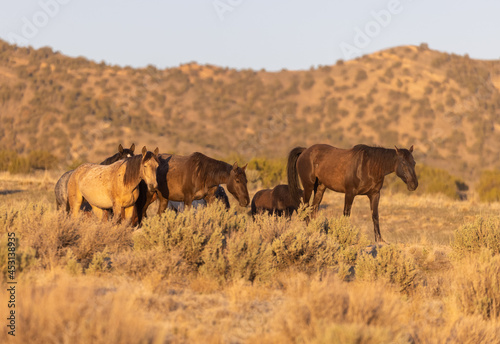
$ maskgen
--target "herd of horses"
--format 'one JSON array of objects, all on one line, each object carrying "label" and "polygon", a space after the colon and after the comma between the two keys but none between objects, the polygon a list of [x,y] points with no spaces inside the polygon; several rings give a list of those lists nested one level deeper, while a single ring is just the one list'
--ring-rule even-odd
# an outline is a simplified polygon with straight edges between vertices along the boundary
[{"label": "herd of horses", "polygon": [[[236,162],[232,165],[197,152],[187,156],[159,153],[158,147],[152,152],[143,147],[141,154],[134,155],[135,145],[125,150],[120,143],[117,153],[98,164],[85,163],[61,176],[55,187],[57,207],[77,216],[81,210],[92,211],[99,219],[106,220],[111,216],[117,221],[123,220],[139,226],[152,202],[158,201],[158,215],[168,209],[178,209],[180,205],[188,208],[201,202],[206,205],[220,199],[229,210],[230,205],[227,195],[221,185],[225,185],[227,190],[238,202],[241,207],[247,207],[250,202],[247,186],[246,165],[240,168]],[[287,164],[287,184],[278,185],[272,189],[259,190],[251,201],[251,216],[264,212],[289,217],[303,203],[311,207],[311,218],[316,215],[326,188],[345,194],[344,216],[349,216],[355,195],[365,195],[369,198],[376,242],[383,241],[380,233],[378,209],[381,189],[386,175],[394,172],[407,186],[408,190],[414,191],[418,186],[412,145],[409,149],[394,149],[357,145],[350,149],[342,149],[324,144],[317,144],[308,148],[296,147],[290,151]],[[312,194],[314,201],[309,205]]]}]

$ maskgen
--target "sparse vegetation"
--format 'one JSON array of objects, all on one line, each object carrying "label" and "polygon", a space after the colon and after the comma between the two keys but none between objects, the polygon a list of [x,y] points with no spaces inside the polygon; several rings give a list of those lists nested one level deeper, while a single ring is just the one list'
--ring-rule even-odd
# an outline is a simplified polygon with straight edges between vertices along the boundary
[{"label": "sparse vegetation", "polygon": [[[169,211],[160,217],[151,215],[139,231],[119,224],[97,222],[92,216],[69,217],[55,210],[52,191],[53,183],[47,187],[32,178],[30,188],[20,193],[1,195],[7,202],[0,203],[0,256],[3,288],[5,284],[7,232],[16,232],[17,279],[22,286],[17,293],[19,312],[17,337],[21,342],[67,340],[75,343],[98,342],[114,343],[161,342],[297,342],[298,338],[310,341],[355,340],[381,343],[414,340],[463,342],[467,340],[494,342],[500,333],[497,323],[499,305],[498,292],[498,205],[480,204],[426,196],[395,195],[381,199],[381,227],[388,244],[381,246],[369,246],[373,233],[371,219],[360,216],[370,209],[368,204],[357,200],[350,219],[341,217],[342,195],[328,192],[318,216],[307,225],[296,215],[290,220],[259,215],[254,221],[237,207],[228,212],[219,204],[178,214]],[[17,188],[27,182],[0,178],[3,188]],[[0,302],[6,302],[6,293],[1,293]],[[4,330],[0,335],[2,341],[8,338]],[[212,319],[209,323],[199,319]]]}]

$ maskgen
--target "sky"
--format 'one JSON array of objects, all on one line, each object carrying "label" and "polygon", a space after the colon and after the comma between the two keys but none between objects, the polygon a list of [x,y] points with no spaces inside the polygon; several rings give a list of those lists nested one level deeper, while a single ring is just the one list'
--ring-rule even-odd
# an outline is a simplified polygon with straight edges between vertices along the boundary
[{"label": "sky", "polygon": [[500,59],[500,0],[371,0],[176,0],[24,0],[20,1],[0,0],[0,38],[19,45],[36,47],[49,46],[65,55],[86,57],[94,61],[123,66],[142,67],[153,65],[159,68],[174,67],[191,62],[241,69],[277,71],[282,69],[302,70],[321,65],[331,65],[340,59],[346,60],[395,46],[427,43],[431,49],[482,59]]}]

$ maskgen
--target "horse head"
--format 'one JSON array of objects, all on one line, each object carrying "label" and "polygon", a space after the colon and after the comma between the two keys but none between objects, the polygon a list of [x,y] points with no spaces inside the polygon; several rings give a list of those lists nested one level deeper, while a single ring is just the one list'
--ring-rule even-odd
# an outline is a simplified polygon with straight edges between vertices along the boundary
[{"label": "horse head", "polygon": [[230,193],[239,201],[240,206],[245,207],[250,203],[249,193],[247,187],[247,180],[245,170],[247,165],[242,167],[238,167],[237,163],[235,162],[231,170],[229,178],[227,182],[227,188]]},{"label": "horse head", "polygon": [[417,189],[418,185],[418,180],[415,171],[415,166],[416,164],[412,154],[413,150],[413,145],[408,149],[399,149],[395,145],[397,158],[396,163],[396,175],[405,182],[409,191],[413,191]]},{"label": "horse head", "polygon": [[142,150],[142,156],[140,172],[141,179],[148,185],[148,190],[152,192],[158,187],[157,180],[156,172],[159,165],[158,154],[159,150],[157,146],[154,152],[147,151],[146,146],[144,146]]},{"label": "horse head", "polygon": [[118,152],[120,155],[118,159],[119,160],[127,158],[134,156],[135,144],[133,143],[129,149],[124,149],[122,145],[120,143],[118,147]]}]

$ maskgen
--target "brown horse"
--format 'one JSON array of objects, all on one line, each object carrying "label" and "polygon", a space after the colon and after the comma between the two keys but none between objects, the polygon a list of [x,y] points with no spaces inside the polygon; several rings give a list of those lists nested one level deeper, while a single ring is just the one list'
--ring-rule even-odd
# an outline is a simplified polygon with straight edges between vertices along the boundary
[{"label": "brown horse", "polygon": [[300,199],[298,179],[300,178],[304,189],[303,197],[304,203],[308,205],[313,189],[315,195],[312,203],[313,215],[316,213],[324,192],[327,188],[345,194],[344,216],[350,216],[351,206],[356,195],[367,195],[370,201],[376,242],[383,241],[380,233],[378,207],[380,196],[380,191],[383,185],[385,176],[393,172],[407,184],[408,190],[413,191],[418,187],[418,181],[415,172],[415,162],[412,155],[413,146],[408,149],[389,149],[378,147],[372,147],[364,145],[357,145],[350,149],[340,149],[324,144],[317,144],[308,148],[298,147],[293,149],[289,154],[287,167],[288,181],[293,199]]},{"label": "brown horse", "polygon": [[299,198],[293,198],[288,185],[281,184],[271,189],[264,189],[257,192],[252,199],[251,210],[252,218],[255,214],[267,211],[271,215],[276,214],[279,216],[285,215],[287,217],[291,217],[293,212],[297,210],[300,204],[300,198],[302,195],[302,190],[299,189]]},{"label": "brown horse", "polygon": [[158,147],[154,153],[147,151],[146,147],[143,147],[142,154],[116,162],[107,166],[92,164],[84,164],[78,167],[71,175],[68,184],[68,196],[71,210],[73,215],[77,215],[84,197],[88,201],[97,217],[104,220],[104,209],[113,209],[115,219],[124,218],[129,222],[132,218],[134,210],[134,206],[139,195],[139,182],[144,181],[150,191],[154,191],[157,187],[156,172],[158,165]]},{"label": "brown horse", "polygon": [[[201,153],[197,152],[187,156],[163,154],[159,155],[160,166],[157,171],[158,190],[157,194],[160,202],[158,210],[158,214],[164,212],[168,205],[168,201],[184,202],[185,207],[191,207],[193,200],[197,200],[205,198],[209,204],[216,199],[216,192],[220,184],[226,184],[228,190],[239,202],[240,206],[245,207],[249,204],[250,200],[247,188],[247,180],[245,171],[246,165],[241,168],[235,162],[233,165],[208,157]],[[138,212],[145,214],[147,208],[151,202],[153,195],[149,192],[146,203],[142,209],[138,208]]]},{"label": "brown horse", "polygon": [[[70,170],[63,174],[60,178],[56,184],[54,189],[56,200],[57,207],[58,211],[61,207],[65,207],[66,211],[69,212],[70,210],[68,199],[68,191],[67,187],[69,179],[74,170]],[[124,149],[123,146],[119,144],[117,153],[101,162],[100,165],[109,165],[119,160],[134,156],[135,144],[131,145],[130,149]]]}]

